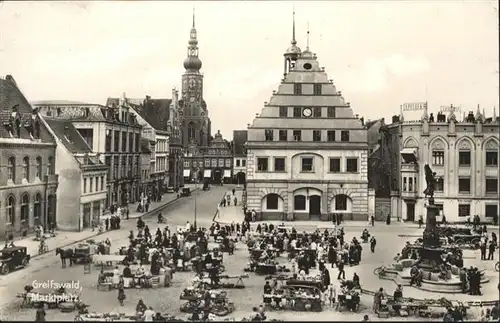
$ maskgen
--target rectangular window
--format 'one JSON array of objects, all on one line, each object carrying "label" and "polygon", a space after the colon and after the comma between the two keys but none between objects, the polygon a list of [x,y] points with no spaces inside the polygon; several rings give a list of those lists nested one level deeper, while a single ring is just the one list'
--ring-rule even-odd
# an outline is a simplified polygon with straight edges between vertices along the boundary
[{"label": "rectangular window", "polygon": [[212,159],[211,162],[211,167],[217,167],[217,160],[216,159]]},{"label": "rectangular window", "polygon": [[226,159],[225,162],[225,166],[226,168],[230,168],[231,166],[231,159]]},{"label": "rectangular window", "polygon": [[285,158],[279,157],[274,159],[274,171],[279,172],[284,172],[285,170]]},{"label": "rectangular window", "polygon": [[210,167],[210,160],[209,159],[205,159],[204,163],[204,167]]},{"label": "rectangular window", "polygon": [[357,173],[358,171],[358,159],[356,158],[347,158],[346,161],[346,172],[353,173]]},{"label": "rectangular window", "polygon": [[114,140],[113,138],[114,143],[114,147],[113,151],[117,152],[119,151],[120,137],[120,131],[115,131],[113,132],[114,136]]},{"label": "rectangular window", "polygon": [[334,107],[328,107],[327,112],[328,119],[329,118],[336,118],[336,108]]},{"label": "rectangular window", "polygon": [[184,163],[184,168],[190,168],[190,161],[189,160],[185,160]]},{"label": "rectangular window", "polygon": [[101,176],[100,180],[101,184],[101,191],[104,191],[105,190],[104,185],[104,176]]},{"label": "rectangular window", "polygon": [[88,179],[84,178],[83,183],[83,193],[87,193],[87,180]]},{"label": "rectangular window", "polygon": [[319,130],[313,130],[313,141],[317,142],[321,141],[321,131]]},{"label": "rectangular window", "polygon": [[314,84],[313,89],[314,96],[315,95],[321,95],[322,93],[322,84]]},{"label": "rectangular window", "polygon": [[330,158],[329,163],[329,171],[335,173],[341,172],[340,171],[340,158]]},{"label": "rectangular window", "polygon": [[311,157],[303,157],[301,161],[302,161],[301,167],[301,171],[304,172],[313,172],[313,158]]},{"label": "rectangular window", "polygon": [[238,159],[236,159],[236,167],[240,167],[240,162],[242,162]]},{"label": "rectangular window", "polygon": [[444,190],[444,178],[442,177],[438,177],[437,179],[436,177],[436,181],[435,190],[437,192],[443,192]]},{"label": "rectangular window", "polygon": [[301,95],[302,93],[302,84],[298,83],[295,83],[294,86],[294,94],[297,95]]},{"label": "rectangular window", "polygon": [[407,177],[403,177],[403,191],[407,191]]},{"label": "rectangular window", "polygon": [[433,165],[441,166],[444,165],[444,151],[432,151],[432,159]]},{"label": "rectangular window", "polygon": [[408,191],[413,192],[413,178],[411,177],[409,178],[408,179]]},{"label": "rectangular window", "polygon": [[487,195],[488,194],[495,193],[495,194],[498,193],[498,179],[496,178],[486,178],[485,185]]},{"label": "rectangular window", "polygon": [[133,140],[134,136],[134,134],[133,133],[129,133],[128,137],[129,143],[129,152],[133,152],[134,148]]},{"label": "rectangular window", "polygon": [[287,130],[279,130],[279,141],[287,141]]},{"label": "rectangular window", "polygon": [[265,130],[265,141],[273,141],[273,136],[274,138],[273,134],[274,136],[273,130]]},{"label": "rectangular window", "polygon": [[486,166],[498,166],[498,152],[496,151],[486,151]]},{"label": "rectangular window", "polygon": [[95,192],[98,192],[99,190],[99,179],[97,176],[95,179]]},{"label": "rectangular window", "polygon": [[121,140],[122,144],[121,149],[122,152],[126,152],[127,148],[127,134],[126,132],[122,132]]},{"label": "rectangular window", "polygon": [[459,166],[462,167],[470,167],[471,163],[471,155],[470,151],[459,151]]},{"label": "rectangular window", "polygon": [[241,163],[242,161],[242,167],[246,167],[246,160],[242,160]]},{"label": "rectangular window", "polygon": [[313,110],[313,117],[317,118],[321,118],[322,116],[322,108],[320,107],[314,107]]},{"label": "rectangular window", "polygon": [[489,218],[493,218],[497,216],[498,216],[498,205],[494,204],[488,204],[486,205],[485,206],[485,217]]},{"label": "rectangular window", "polygon": [[220,167],[224,167],[224,159],[219,159],[218,162],[218,166]]},{"label": "rectangular window", "polygon": [[295,130],[294,129],[293,134],[294,141],[301,141],[301,130]]},{"label": "rectangular window", "polygon": [[466,217],[470,216],[470,204],[459,204],[458,207],[458,216],[461,217]]},{"label": "rectangular window", "polygon": [[344,130],[342,131],[341,132],[341,141],[344,142],[349,142],[349,131],[345,130]]},{"label": "rectangular window", "polygon": [[335,131],[333,130],[328,130],[327,133],[327,141],[330,142],[334,142],[335,140]]},{"label": "rectangular window", "polygon": [[464,194],[469,194],[470,192],[471,187],[470,182],[470,178],[459,178],[459,193]]},{"label": "rectangular window", "polygon": [[92,193],[93,191],[93,179],[91,176],[89,179],[89,192]]},{"label": "rectangular window", "polygon": [[268,158],[257,158],[257,170],[260,171],[268,171]]},{"label": "rectangular window", "polygon": [[140,152],[140,134],[135,134],[135,142],[134,140],[135,146],[135,152]]},{"label": "rectangular window", "polygon": [[107,152],[111,152],[112,135],[110,130],[106,130],[105,143],[105,151]]},{"label": "rectangular window", "polygon": [[293,117],[301,117],[302,115],[302,111],[301,107],[294,107],[293,110]]},{"label": "rectangular window", "polygon": [[279,117],[288,117],[288,107],[286,107],[280,106],[279,109]]}]

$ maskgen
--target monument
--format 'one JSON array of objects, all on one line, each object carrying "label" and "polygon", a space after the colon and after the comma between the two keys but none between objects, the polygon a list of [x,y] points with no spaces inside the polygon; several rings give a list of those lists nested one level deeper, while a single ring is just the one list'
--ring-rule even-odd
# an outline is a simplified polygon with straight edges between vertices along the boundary
[{"label": "monument", "polygon": [[[426,221],[421,244],[409,244],[405,247],[411,250],[410,254],[416,254],[416,257],[402,259],[398,259],[398,262],[388,267],[378,268],[375,273],[382,279],[389,279],[399,284],[405,285],[409,285],[411,280],[411,276],[410,272],[412,267],[418,267],[422,272],[422,283],[420,289],[436,292],[445,293],[461,293],[462,289],[462,285],[459,276],[460,268],[463,264],[463,259],[459,266],[448,261],[450,253],[459,254],[460,260],[462,254],[461,250],[455,246],[443,246],[441,242],[439,231],[436,218],[439,213],[439,209],[434,203],[434,193],[436,181],[435,177],[436,173],[431,170],[430,166],[427,163],[424,168],[427,186],[423,193],[427,199],[426,210]],[[481,283],[486,283],[489,279],[482,274]]]}]

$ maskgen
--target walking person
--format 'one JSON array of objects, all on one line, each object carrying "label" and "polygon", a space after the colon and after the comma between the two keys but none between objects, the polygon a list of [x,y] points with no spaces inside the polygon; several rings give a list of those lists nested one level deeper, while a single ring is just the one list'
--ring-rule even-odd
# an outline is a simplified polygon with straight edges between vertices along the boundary
[{"label": "walking person", "polygon": [[342,258],[337,262],[338,271],[339,271],[337,278],[338,280],[342,279],[345,280],[345,273],[344,266],[344,262]]},{"label": "walking person", "polygon": [[496,248],[495,241],[491,240],[493,241],[490,241],[488,249],[488,260],[494,260],[494,255]]},{"label": "walking person", "polygon": [[370,249],[372,253],[375,253],[376,241],[375,237],[373,235],[370,240]]},{"label": "walking person", "polygon": [[126,298],[126,296],[124,290],[124,281],[123,276],[120,276],[120,280],[118,284],[118,299],[120,306],[124,306],[124,301]]},{"label": "walking person", "polygon": [[370,218],[371,222],[371,226],[374,226],[375,220],[375,216],[373,215],[372,214]]}]

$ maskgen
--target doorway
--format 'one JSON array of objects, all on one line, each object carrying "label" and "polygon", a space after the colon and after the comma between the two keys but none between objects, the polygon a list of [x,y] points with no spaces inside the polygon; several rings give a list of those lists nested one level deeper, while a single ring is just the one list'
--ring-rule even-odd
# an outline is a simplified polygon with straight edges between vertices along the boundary
[{"label": "doorway", "polygon": [[244,172],[238,172],[236,176],[236,184],[240,185],[244,185],[246,182],[246,176]]},{"label": "doorway", "polygon": [[215,169],[214,172],[214,184],[220,184],[221,182],[222,177],[222,173],[220,169]]},{"label": "doorway", "polygon": [[321,214],[321,196],[315,195],[309,197],[309,213],[310,217],[313,216],[320,216]]},{"label": "doorway", "polygon": [[47,216],[47,221],[46,226],[50,229],[56,229],[57,224],[56,219],[56,199],[55,195],[49,195],[48,197]]},{"label": "doorway", "polygon": [[415,203],[411,202],[406,202],[406,206],[407,212],[406,217],[406,221],[409,221],[414,222],[415,220]]}]

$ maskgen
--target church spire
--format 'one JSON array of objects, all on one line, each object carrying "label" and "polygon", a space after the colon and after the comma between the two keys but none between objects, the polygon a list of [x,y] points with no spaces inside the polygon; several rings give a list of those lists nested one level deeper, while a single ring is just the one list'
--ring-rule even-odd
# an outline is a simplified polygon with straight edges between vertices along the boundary
[{"label": "church spire", "polygon": [[184,66],[186,70],[191,71],[198,71],[202,68],[202,63],[198,56],[198,47],[197,32],[195,22],[195,10],[193,6],[192,23],[192,27],[190,31],[190,38],[188,44],[188,50],[187,57],[184,62]]},{"label": "church spire", "polygon": [[297,44],[295,30],[295,11],[293,8],[293,18],[292,35],[292,39],[291,43],[292,45],[296,45]]},{"label": "church spire", "polygon": [[307,28],[307,37],[306,50],[309,51],[309,47],[310,35],[309,23],[308,21]]}]

